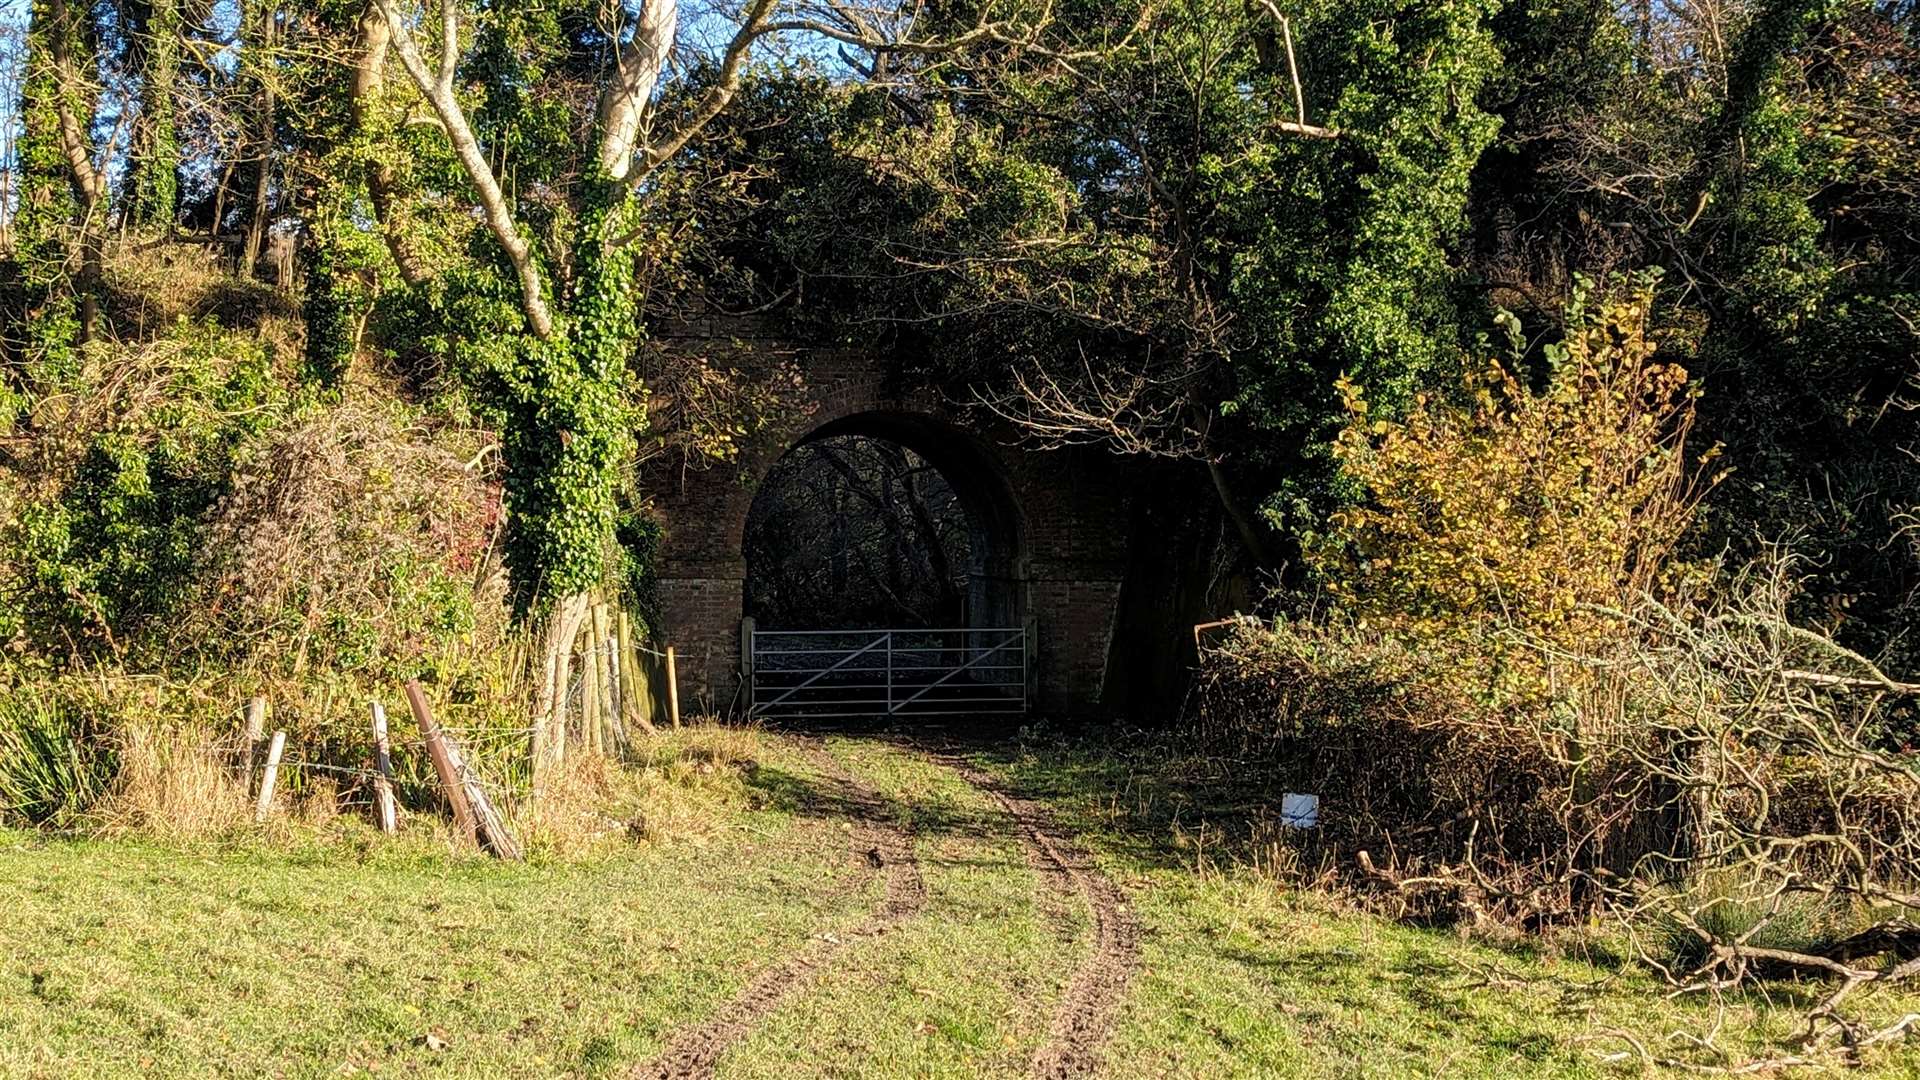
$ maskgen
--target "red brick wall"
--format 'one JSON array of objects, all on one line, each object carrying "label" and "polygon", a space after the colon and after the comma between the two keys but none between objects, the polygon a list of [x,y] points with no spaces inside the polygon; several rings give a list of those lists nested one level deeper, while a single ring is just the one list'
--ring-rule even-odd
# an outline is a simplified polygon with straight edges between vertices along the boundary
[{"label": "red brick wall", "polygon": [[1039,709],[1057,714],[1092,709],[1101,699],[1128,541],[1127,471],[1116,458],[1090,450],[1042,451],[1020,448],[1014,430],[969,416],[923,385],[911,385],[890,358],[852,350],[798,348],[744,322],[682,326],[665,347],[694,351],[751,379],[786,361],[797,364],[804,378],[804,403],[785,421],[755,436],[736,462],[692,470],[676,459],[656,459],[641,480],[665,526],[658,568],[663,632],[678,654],[683,709],[729,713],[744,705],[739,686],[739,636],[745,576],[742,541],[756,486],[774,460],[818,430],[894,438],[931,460],[974,511],[986,511],[1006,543],[1007,597],[1036,626],[1035,659]]}]

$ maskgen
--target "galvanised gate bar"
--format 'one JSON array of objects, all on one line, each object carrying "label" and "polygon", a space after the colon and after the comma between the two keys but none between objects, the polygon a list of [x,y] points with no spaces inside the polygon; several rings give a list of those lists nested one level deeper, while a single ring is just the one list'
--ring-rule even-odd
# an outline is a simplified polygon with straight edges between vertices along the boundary
[{"label": "galvanised gate bar", "polygon": [[894,715],[1023,714],[1029,706],[1029,636],[1023,628],[965,628],[790,631],[748,630],[748,714],[761,718]]}]

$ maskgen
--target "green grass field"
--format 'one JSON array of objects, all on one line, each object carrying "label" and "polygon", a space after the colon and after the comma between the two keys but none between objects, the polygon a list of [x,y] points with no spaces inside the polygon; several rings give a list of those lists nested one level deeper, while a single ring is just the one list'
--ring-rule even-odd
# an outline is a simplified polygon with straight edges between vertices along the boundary
[{"label": "green grass field", "polygon": [[[586,850],[512,866],[452,852],[429,821],[390,841],[354,821],[194,847],[0,832],[0,1075],[13,1076],[629,1075],[644,1072],[676,1039],[803,955],[822,958],[728,1038],[714,1065],[718,1076],[1023,1076],[1046,1046],[1094,935],[1091,908],[1055,888],[1007,806],[945,765],[882,741],[834,737],[822,753],[774,735],[727,736],[751,761],[714,757],[694,732],[658,749],[626,811],[655,823],[696,814],[698,827],[625,828]],[[1503,949],[1387,922],[1313,893],[1289,891],[1246,869],[1217,868],[1183,825],[1183,794],[1110,760],[1061,749],[977,760],[1046,810],[1061,836],[1076,836],[1123,897],[1138,945],[1091,1061],[1111,1076],[1638,1076],[1638,1055],[1610,1065],[1629,1032],[1653,1053],[1713,1060],[1675,1034],[1710,1030],[1716,1014],[1702,1002],[1668,1002],[1646,976],[1535,949]],[[1723,1004],[1716,1041],[1732,1063],[1781,1052],[1807,993],[1786,987]],[[904,830],[919,888],[911,911],[875,931],[871,917],[899,866],[869,867],[856,787],[877,794],[884,824]],[[1872,1060],[1881,1075],[1920,1076],[1920,1051],[1904,1048]],[[1888,998],[1868,1005],[1889,1017],[1916,1003]]]}]

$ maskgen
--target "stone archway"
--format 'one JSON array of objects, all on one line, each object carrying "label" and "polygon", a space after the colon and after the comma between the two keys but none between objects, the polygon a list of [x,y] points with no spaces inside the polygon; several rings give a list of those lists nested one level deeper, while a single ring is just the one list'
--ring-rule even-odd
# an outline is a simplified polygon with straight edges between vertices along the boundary
[{"label": "stone archway", "polygon": [[759,433],[729,465],[688,471],[675,462],[657,462],[642,479],[664,528],[656,563],[662,636],[678,649],[683,707],[726,715],[742,708],[741,624],[747,567],[742,545],[756,489],[775,461],[799,443],[835,435],[863,434],[903,444],[940,469],[978,517],[975,617],[1030,627],[1036,706],[1051,712],[1078,712],[1100,706],[1127,557],[1130,506],[1125,471],[1116,459],[1090,450],[1025,450],[1013,431],[975,421],[924,386],[906,386],[895,363],[886,357],[851,351],[798,349],[788,341],[738,333],[683,335],[669,347],[700,350],[708,360],[751,378],[756,365],[795,362],[806,377],[806,402],[788,420]]}]

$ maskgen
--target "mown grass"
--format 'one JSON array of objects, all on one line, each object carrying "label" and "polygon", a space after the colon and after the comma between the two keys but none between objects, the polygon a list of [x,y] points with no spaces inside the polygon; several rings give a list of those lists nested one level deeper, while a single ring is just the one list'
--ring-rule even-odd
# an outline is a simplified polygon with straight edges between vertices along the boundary
[{"label": "mown grass", "polygon": [[[654,1056],[678,1028],[709,1017],[756,975],[823,934],[845,934],[871,912],[881,884],[848,855],[850,820],[814,759],[777,735],[692,735],[653,747],[646,777],[618,812],[650,823],[591,846],[550,845],[519,867],[451,853],[437,830],[386,841],[357,826],[190,846],[0,834],[0,1076],[621,1075]],[[1181,772],[1061,743],[982,755],[980,763],[1050,806],[1124,886],[1143,929],[1142,959],[1106,1049],[1106,1071],[1118,1077],[1573,1076],[1639,1075],[1639,1064],[1604,1065],[1597,1053],[1626,1048],[1608,1030],[1626,1029],[1657,1053],[1679,1052],[1668,1033],[1703,1030],[1712,1017],[1700,1004],[1664,1001],[1644,974],[1570,954],[1492,945],[1394,924],[1211,859],[1193,840],[1207,802]],[[929,895],[925,910],[883,937],[853,942],[834,965],[790,995],[718,1063],[720,1076],[1022,1076],[1086,947],[1086,911],[1049,902],[1007,818],[992,799],[941,766],[881,742],[835,737],[826,747],[911,827]],[[1730,1003],[1718,1041],[1734,1055],[1766,1054],[1791,1032],[1802,990]],[[1913,1050],[1876,1057],[1881,1075],[1920,1076]]]},{"label": "mown grass", "polygon": [[[388,842],[335,836],[322,843],[163,847],[143,842],[51,839],[28,833],[0,833],[0,1048],[0,1073],[8,1076],[265,1075],[310,1076],[431,1069],[451,1075],[592,1075],[653,1053],[668,1032],[715,1009],[756,973],[817,933],[858,920],[873,897],[846,887],[851,868],[835,823],[801,815],[791,801],[736,772],[728,800],[705,799],[727,818],[691,840],[646,843],[617,854],[512,865],[450,854],[431,836]],[[803,770],[805,762],[768,745],[766,768]]]}]

